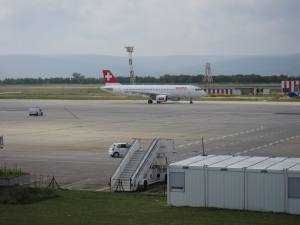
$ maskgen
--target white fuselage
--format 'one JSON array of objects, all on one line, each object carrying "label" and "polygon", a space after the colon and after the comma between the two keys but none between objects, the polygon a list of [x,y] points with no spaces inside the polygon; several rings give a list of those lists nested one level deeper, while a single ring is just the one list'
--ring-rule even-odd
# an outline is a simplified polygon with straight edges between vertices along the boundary
[{"label": "white fuselage", "polygon": [[101,88],[106,91],[121,95],[145,95],[153,97],[151,96],[165,95],[169,97],[169,98],[190,97],[202,96],[206,95],[206,92],[201,88],[195,86],[189,85],[127,85],[115,84],[111,85],[107,84]]}]

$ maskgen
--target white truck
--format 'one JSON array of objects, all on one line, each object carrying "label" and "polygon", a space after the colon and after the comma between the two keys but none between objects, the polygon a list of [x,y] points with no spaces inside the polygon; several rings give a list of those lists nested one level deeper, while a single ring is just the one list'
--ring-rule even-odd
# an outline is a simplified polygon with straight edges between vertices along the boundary
[{"label": "white truck", "polygon": [[124,157],[127,153],[130,147],[130,144],[126,143],[113,143],[110,147],[108,151],[108,154],[112,157]]}]

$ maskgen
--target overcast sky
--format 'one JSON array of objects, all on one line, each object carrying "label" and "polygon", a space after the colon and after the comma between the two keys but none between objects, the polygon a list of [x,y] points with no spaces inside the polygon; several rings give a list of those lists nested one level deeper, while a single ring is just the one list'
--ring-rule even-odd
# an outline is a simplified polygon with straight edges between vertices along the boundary
[{"label": "overcast sky", "polygon": [[88,53],[126,56],[124,45],[135,45],[135,55],[184,55],[188,54],[199,55],[287,54],[300,52],[300,0],[294,0],[160,0],[0,0],[0,54],[74,54]]}]

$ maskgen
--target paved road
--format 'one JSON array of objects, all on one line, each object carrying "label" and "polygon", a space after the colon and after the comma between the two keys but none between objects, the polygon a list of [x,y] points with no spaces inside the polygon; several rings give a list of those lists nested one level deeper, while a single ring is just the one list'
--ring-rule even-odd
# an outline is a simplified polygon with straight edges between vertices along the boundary
[{"label": "paved road", "polygon": [[[283,156],[300,156],[300,103],[256,103],[204,102],[191,105],[183,103],[175,104],[148,105],[143,101],[72,101],[50,100],[45,101],[35,100],[0,100],[0,134],[4,135],[5,141],[5,149],[0,152],[0,165],[10,167],[20,167],[27,171],[38,175],[49,176],[55,175],[57,181],[65,187],[77,189],[97,189],[107,186],[110,175],[121,160],[110,158],[107,154],[107,149],[111,143],[124,141],[129,142],[134,137],[149,139],[155,137],[174,138],[176,143],[176,153],[171,154],[168,158],[172,161],[189,157],[198,154],[202,151],[201,142],[201,136],[205,138],[205,149],[208,154],[231,154],[254,155]],[[29,117],[27,111],[31,106],[41,106],[45,112],[45,117]]]}]

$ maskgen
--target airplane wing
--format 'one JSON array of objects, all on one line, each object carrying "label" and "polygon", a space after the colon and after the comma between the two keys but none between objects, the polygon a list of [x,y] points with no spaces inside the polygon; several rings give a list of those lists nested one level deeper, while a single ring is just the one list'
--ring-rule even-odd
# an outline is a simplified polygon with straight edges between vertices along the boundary
[{"label": "airplane wing", "polygon": [[129,93],[134,94],[143,95],[148,96],[155,99],[157,95],[164,95],[168,96],[170,94],[165,93],[161,93],[149,92],[139,91],[129,90],[131,91],[126,91],[126,93],[131,94]]}]

